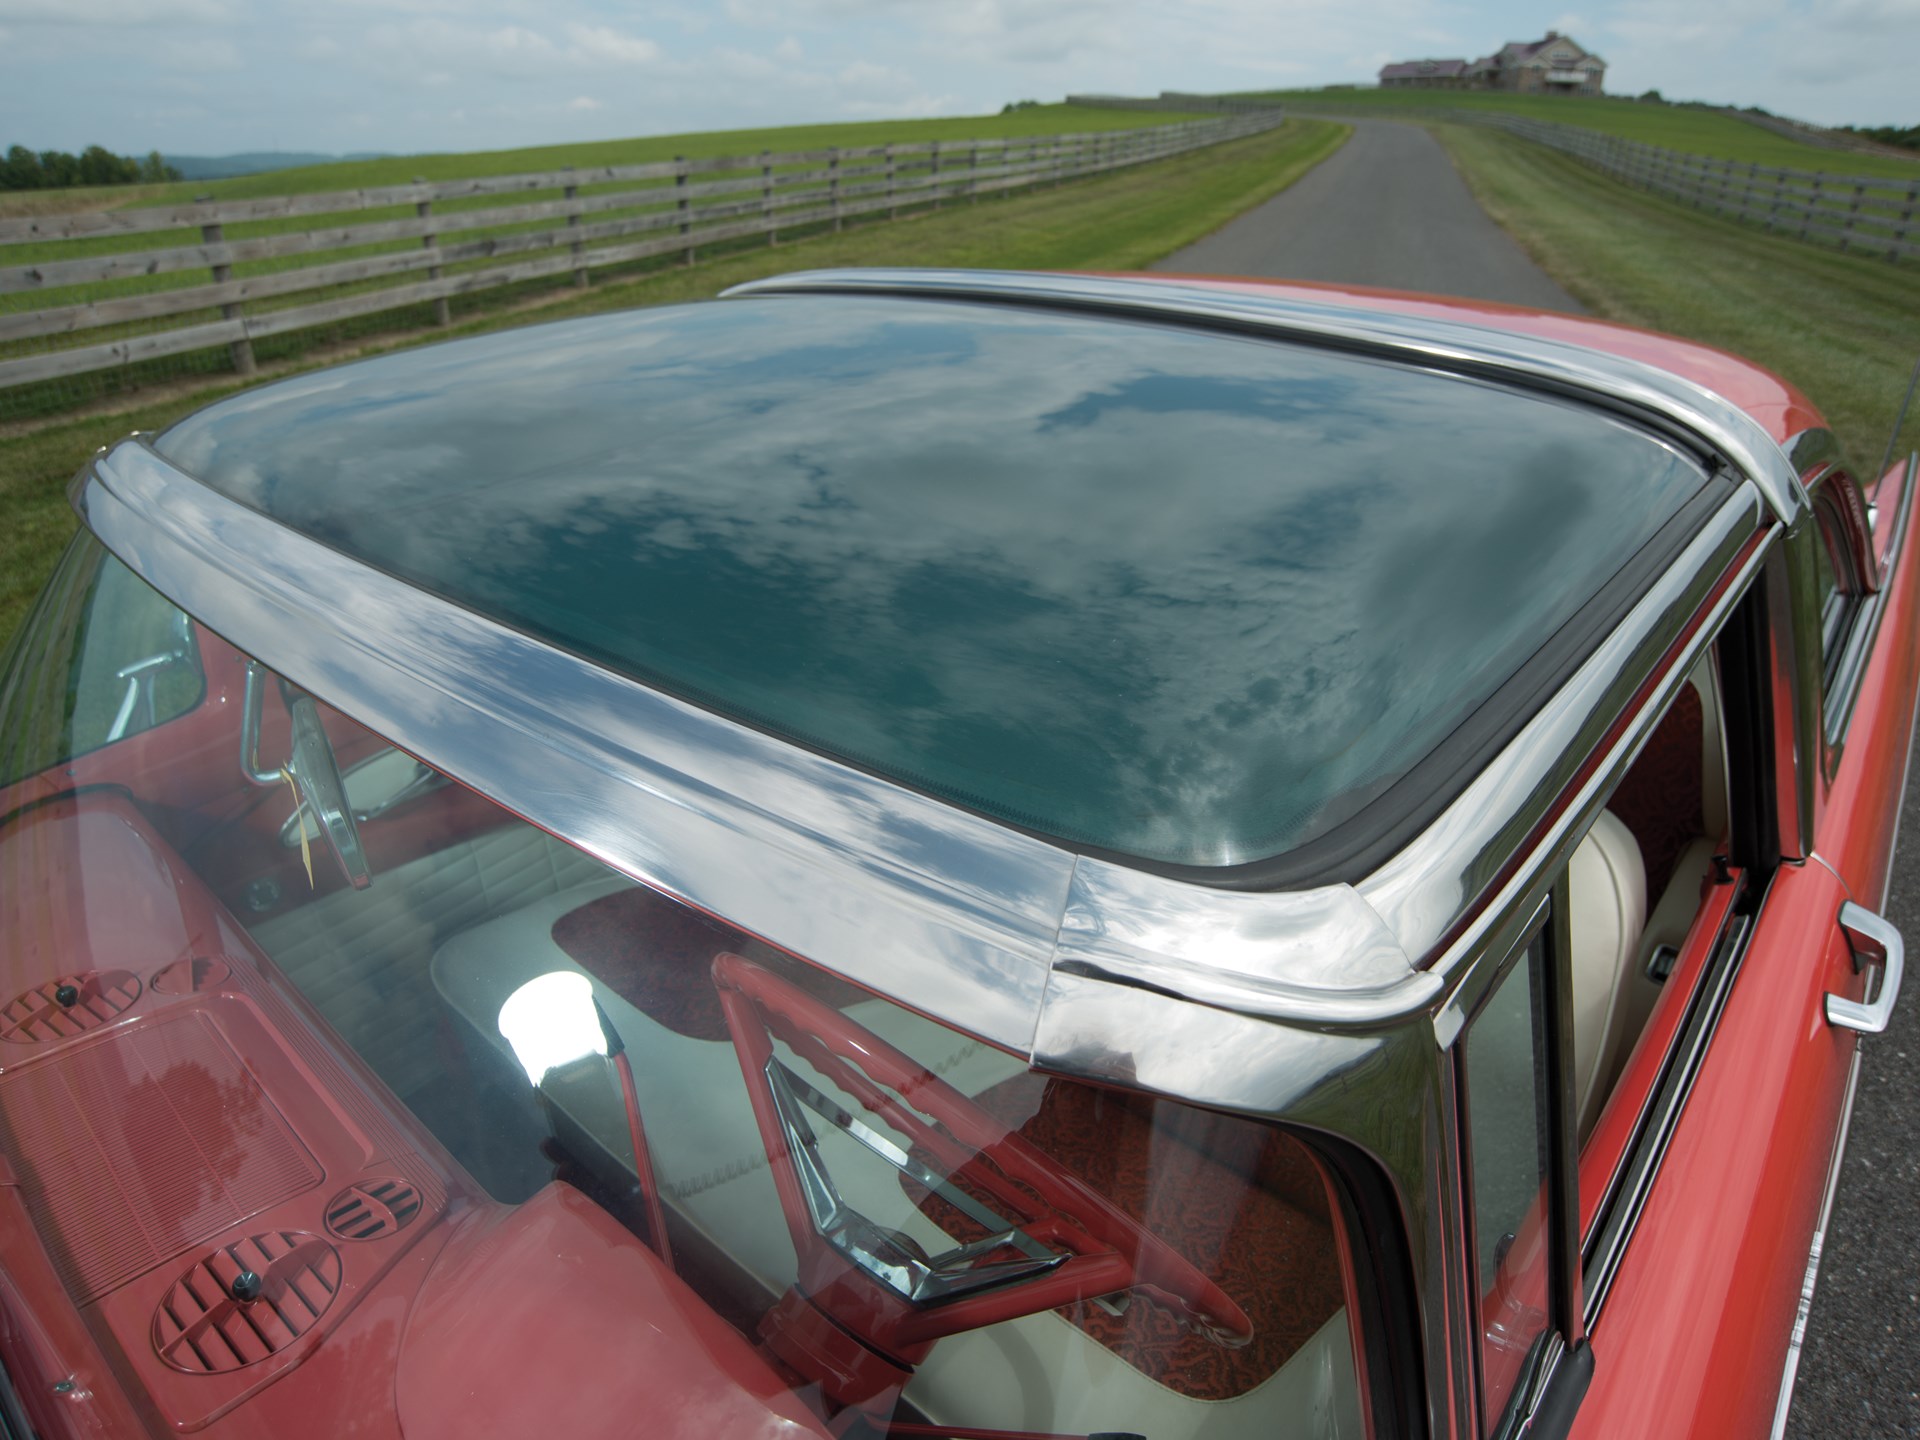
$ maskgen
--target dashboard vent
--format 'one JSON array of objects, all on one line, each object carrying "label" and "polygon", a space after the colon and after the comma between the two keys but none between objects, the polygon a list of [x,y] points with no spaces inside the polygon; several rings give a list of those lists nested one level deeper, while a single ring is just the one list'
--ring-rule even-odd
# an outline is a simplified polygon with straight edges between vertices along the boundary
[{"label": "dashboard vent", "polygon": [[361,1181],[336,1194],[326,1207],[325,1226],[330,1235],[345,1241],[365,1241],[386,1237],[406,1227],[420,1213],[421,1201],[416,1188],[406,1181],[395,1177],[376,1177]]},{"label": "dashboard vent", "polygon": [[0,1041],[28,1044],[70,1039],[105,1025],[134,1004],[141,992],[141,981],[129,971],[114,969],[57,977],[20,994],[0,1008]]},{"label": "dashboard vent", "polygon": [[216,957],[194,957],[177,961],[163,968],[152,976],[150,986],[154,991],[165,994],[187,994],[216,988],[230,978],[231,971],[226,962]]},{"label": "dashboard vent", "polygon": [[274,1231],[233,1242],[202,1258],[167,1291],[153,1317],[152,1342],[157,1355],[172,1368],[194,1374],[222,1374],[258,1363],[288,1348],[319,1321],[340,1291],[342,1268],[337,1250],[319,1237],[302,1232]]}]

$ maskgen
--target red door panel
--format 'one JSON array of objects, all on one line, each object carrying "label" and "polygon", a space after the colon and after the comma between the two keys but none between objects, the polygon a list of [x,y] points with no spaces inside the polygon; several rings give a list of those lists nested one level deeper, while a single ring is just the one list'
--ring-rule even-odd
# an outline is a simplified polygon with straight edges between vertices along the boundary
[{"label": "red door panel", "polygon": [[1862,987],[1836,916],[1847,894],[1835,876],[1819,864],[1783,868],[1776,876],[1709,1051],[1592,1337],[1595,1377],[1572,1434],[1578,1438],[1685,1436],[1697,1440],[1765,1435],[1771,1422],[1813,1232],[1817,1223],[1855,1036],[1826,1024],[1823,999],[1829,990],[1857,998]]}]

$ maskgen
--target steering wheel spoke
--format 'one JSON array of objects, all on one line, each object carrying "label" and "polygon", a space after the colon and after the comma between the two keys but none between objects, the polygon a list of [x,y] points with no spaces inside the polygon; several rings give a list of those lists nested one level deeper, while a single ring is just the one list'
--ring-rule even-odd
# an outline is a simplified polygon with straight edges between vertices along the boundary
[{"label": "steering wheel spoke", "polygon": [[[800,1258],[801,1290],[836,1323],[874,1349],[911,1365],[944,1336],[1056,1308],[1141,1290],[1226,1346],[1246,1344],[1253,1332],[1243,1310],[1212,1281],[1135,1219],[935,1074],[846,1016],[771,971],[737,955],[722,954],[712,970],[789,1230]],[[879,1159],[952,1216],[950,1224],[928,1217],[953,1243],[937,1251],[872,1219],[847,1202],[822,1143],[831,1134]],[[894,1134],[887,1134],[801,1076],[775,1053],[776,1040]]]}]

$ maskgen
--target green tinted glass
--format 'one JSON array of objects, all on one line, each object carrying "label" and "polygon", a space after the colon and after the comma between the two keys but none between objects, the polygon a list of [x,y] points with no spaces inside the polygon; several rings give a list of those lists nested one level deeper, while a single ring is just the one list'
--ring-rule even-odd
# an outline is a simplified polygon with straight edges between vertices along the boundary
[{"label": "green tinted glass", "polygon": [[1288,343],[1036,310],[894,299],[815,297],[747,300],[609,316],[390,356],[235,397],[173,428],[158,445],[179,466],[285,523],[434,592],[699,704],[1064,842],[1177,865],[1225,866],[1276,856],[1330,830],[1393,784],[1490,698],[1706,481],[1699,466],[1644,430],[1580,406],[1475,381]]}]

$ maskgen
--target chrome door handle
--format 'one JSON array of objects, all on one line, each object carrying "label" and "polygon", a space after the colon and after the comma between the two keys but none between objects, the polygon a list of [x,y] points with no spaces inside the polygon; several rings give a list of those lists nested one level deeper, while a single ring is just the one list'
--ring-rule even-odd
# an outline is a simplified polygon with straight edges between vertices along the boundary
[{"label": "chrome door handle", "polygon": [[1826,1019],[1832,1025],[1874,1035],[1886,1030],[1899,994],[1904,970],[1904,945],[1899,930],[1880,915],[1848,901],[1840,907],[1838,921],[1852,951],[1856,972],[1869,962],[1879,962],[1883,972],[1878,994],[1870,1003],[1859,1003],[1829,992],[1825,998]]}]

